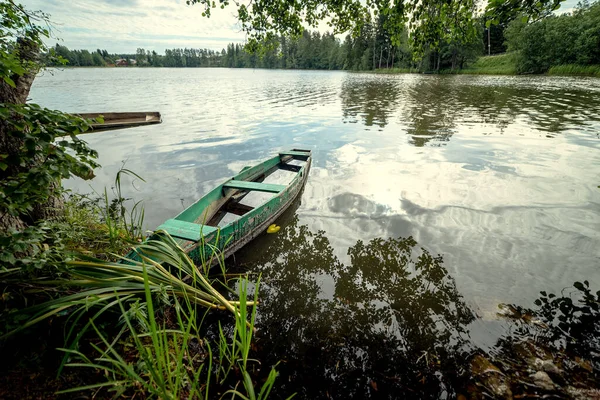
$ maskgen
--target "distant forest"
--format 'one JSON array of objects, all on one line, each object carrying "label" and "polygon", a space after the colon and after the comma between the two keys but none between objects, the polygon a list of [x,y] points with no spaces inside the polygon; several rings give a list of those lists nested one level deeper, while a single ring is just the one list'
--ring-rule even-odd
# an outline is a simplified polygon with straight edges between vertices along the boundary
[{"label": "distant forest", "polygon": [[[112,54],[100,49],[92,52],[85,50],[71,50],[64,46],[57,44],[54,49],[56,54],[67,60],[67,66],[86,66],[135,65],[139,67],[210,67],[255,68],[310,69],[335,70],[370,70],[384,68],[460,68],[484,51],[483,33],[484,27],[482,21],[480,35],[470,42],[461,44],[442,42],[439,51],[434,52],[426,50],[425,55],[419,62],[414,61],[413,52],[408,45],[408,36],[405,29],[403,39],[399,45],[392,45],[391,37],[384,28],[385,20],[381,15],[374,23],[366,23],[359,36],[353,37],[349,35],[342,41],[330,33],[321,34],[317,31],[305,31],[298,37],[277,37],[266,43],[262,50],[256,53],[247,52],[243,44],[230,44],[220,51],[205,49],[183,48],[167,49],[163,55],[139,47],[135,54]],[[432,59],[430,66],[426,60]]]},{"label": "distant forest", "polygon": [[424,71],[429,70],[450,70],[463,69],[482,55],[503,53],[508,50],[514,55],[515,69],[518,73],[543,73],[558,65],[600,65],[600,1],[592,4],[585,2],[579,4],[575,11],[558,16],[551,15],[534,22],[526,22],[517,15],[486,28],[485,20],[480,21],[477,34],[466,41],[440,39],[437,49],[428,48],[415,50],[410,48],[406,28],[399,44],[393,44],[386,30],[384,17],[380,15],[374,23],[367,23],[358,36],[354,37],[349,35],[342,41],[330,33],[321,34],[317,31],[304,31],[300,37],[275,37],[258,53],[247,52],[243,45],[232,43],[220,51],[205,49],[182,48],[169,49],[163,54],[140,48],[133,54],[112,54],[104,50],[72,50],[58,44],[54,48],[55,54],[67,60],[67,66],[96,66],[179,67],[209,67],[340,70],[411,69]]}]

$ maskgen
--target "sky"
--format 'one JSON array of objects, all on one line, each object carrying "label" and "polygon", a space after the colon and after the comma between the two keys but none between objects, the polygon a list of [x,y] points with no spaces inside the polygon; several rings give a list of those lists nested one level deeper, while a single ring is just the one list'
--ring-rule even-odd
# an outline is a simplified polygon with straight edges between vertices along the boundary
[{"label": "sky", "polygon": [[[186,5],[185,0],[20,0],[29,10],[41,10],[49,14],[54,26],[54,36],[59,38],[47,44],[52,45],[57,42],[71,49],[86,49],[90,50],[105,49],[110,53],[134,53],[138,47],[163,53],[166,48],[204,48],[220,50],[226,47],[228,43],[243,43],[246,35],[241,31],[234,15],[235,9],[232,4],[223,10],[214,8],[211,18],[202,17],[202,7],[198,5],[192,6]],[[570,11],[577,4],[578,0],[566,0],[561,7],[560,12]]]},{"label": "sky", "polygon": [[211,18],[202,17],[203,8],[199,5],[191,6],[186,5],[185,0],[20,0],[27,9],[44,11],[49,14],[54,27],[53,32],[54,36],[61,39],[54,41],[73,49],[105,49],[112,53],[134,53],[138,47],[163,53],[166,48],[205,48],[220,50],[232,42],[239,43],[244,42],[245,34],[241,31],[234,14],[235,9],[231,7],[213,10]]}]

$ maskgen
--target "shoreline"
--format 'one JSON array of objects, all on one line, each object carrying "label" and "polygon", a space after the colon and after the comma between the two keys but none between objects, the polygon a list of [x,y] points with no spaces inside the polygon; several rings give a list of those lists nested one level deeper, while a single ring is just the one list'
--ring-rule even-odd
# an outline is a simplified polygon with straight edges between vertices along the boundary
[{"label": "shoreline", "polygon": [[520,74],[513,70],[508,69],[478,68],[469,68],[453,70],[444,69],[437,72],[431,71],[425,72],[410,68],[378,69],[370,70],[338,70],[316,69],[296,69],[274,68],[236,68],[212,66],[213,67],[154,67],[150,66],[146,67],[129,66],[125,67],[107,66],[49,66],[45,69],[138,69],[223,69],[258,70],[291,71],[339,72],[360,73],[369,73],[385,75],[413,74],[432,75],[477,75],[500,76],[553,76],[576,77],[585,77],[600,78],[600,65],[580,66],[578,65],[552,66],[548,72],[540,74]]}]

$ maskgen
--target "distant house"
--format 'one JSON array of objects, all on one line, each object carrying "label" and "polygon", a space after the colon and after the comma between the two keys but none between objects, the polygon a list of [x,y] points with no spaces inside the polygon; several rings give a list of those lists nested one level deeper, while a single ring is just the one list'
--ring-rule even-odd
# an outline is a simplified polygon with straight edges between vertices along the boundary
[{"label": "distant house", "polygon": [[116,61],[115,59],[115,64],[117,67],[121,66],[136,65],[136,60],[134,59],[117,59]]}]

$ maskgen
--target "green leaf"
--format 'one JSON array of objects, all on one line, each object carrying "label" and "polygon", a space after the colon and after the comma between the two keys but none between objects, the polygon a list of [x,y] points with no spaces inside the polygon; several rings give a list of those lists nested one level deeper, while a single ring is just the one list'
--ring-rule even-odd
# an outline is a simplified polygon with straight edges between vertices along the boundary
[{"label": "green leaf", "polygon": [[16,85],[14,81],[8,76],[4,76],[3,78],[6,83],[13,88],[16,88]]}]

